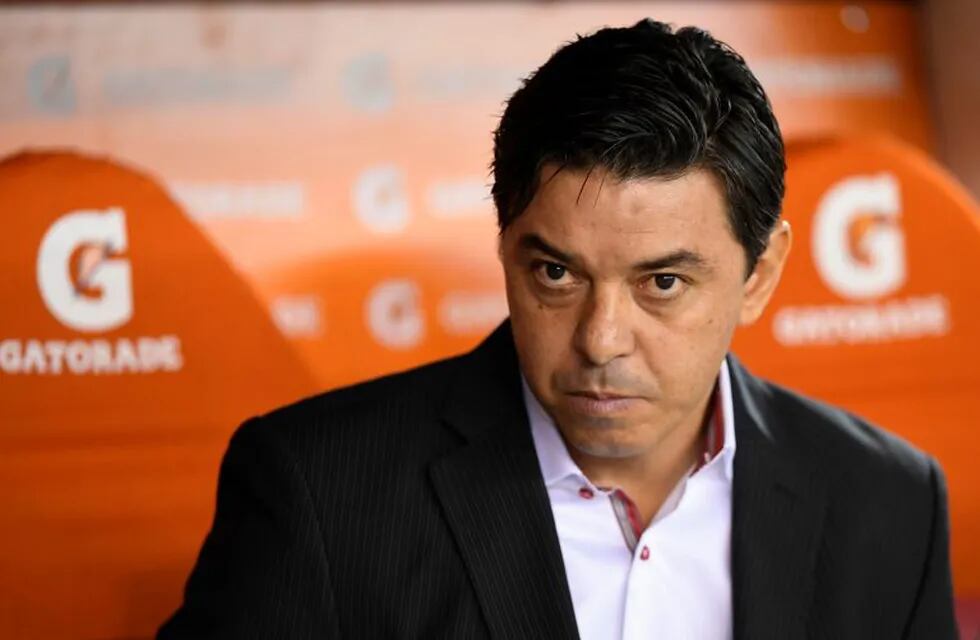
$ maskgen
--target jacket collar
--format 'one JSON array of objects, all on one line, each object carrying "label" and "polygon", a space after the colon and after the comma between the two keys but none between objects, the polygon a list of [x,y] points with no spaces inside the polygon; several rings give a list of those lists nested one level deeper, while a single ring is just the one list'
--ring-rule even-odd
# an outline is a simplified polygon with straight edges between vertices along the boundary
[{"label": "jacket collar", "polygon": [[430,476],[461,554],[492,637],[497,639],[556,638],[578,638],[573,607],[548,497],[540,472],[521,395],[519,370],[508,321],[503,322],[479,347],[462,359],[443,414],[445,421],[463,437],[463,445],[430,465]]},{"label": "jacket collar", "polygon": [[805,637],[808,614],[813,595],[815,563],[823,526],[827,491],[822,475],[791,441],[792,431],[803,425],[788,422],[789,414],[780,411],[778,396],[784,393],[750,374],[732,354],[728,358],[733,387],[732,392],[738,448],[734,462],[732,542],[732,570],[734,637],[738,639],[769,637]]}]

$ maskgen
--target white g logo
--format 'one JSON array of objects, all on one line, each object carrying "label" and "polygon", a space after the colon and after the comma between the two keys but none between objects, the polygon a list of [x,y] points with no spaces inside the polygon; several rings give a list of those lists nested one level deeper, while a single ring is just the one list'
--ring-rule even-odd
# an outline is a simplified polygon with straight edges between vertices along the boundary
[{"label": "white g logo", "polygon": [[390,234],[400,232],[407,227],[410,217],[410,211],[406,191],[404,175],[398,167],[393,165],[382,165],[367,169],[360,174],[353,185],[353,198],[354,212],[361,223],[374,232]]},{"label": "white g logo", "polygon": [[[132,315],[131,267],[128,261],[110,256],[126,250],[127,242],[124,212],[117,207],[102,211],[81,210],[69,213],[58,219],[48,230],[41,242],[37,260],[37,277],[41,297],[51,313],[66,326],[81,331],[95,332],[113,329],[129,321]],[[80,247],[87,251],[80,256],[78,268],[72,273],[72,257]]]},{"label": "white g logo", "polygon": [[[892,292],[904,283],[906,276],[904,236],[898,224],[900,213],[900,196],[898,182],[894,176],[883,173],[875,176],[859,176],[846,179],[832,186],[819,203],[813,224],[812,251],[818,272],[828,286],[842,296],[852,298],[871,298]],[[866,222],[872,215],[871,222],[866,228],[855,228],[863,217]]]},{"label": "white g logo", "polygon": [[420,342],[424,334],[425,322],[419,305],[420,291],[416,283],[410,280],[396,279],[383,282],[374,287],[367,298],[366,313],[368,325],[376,340],[388,347],[398,349],[412,348]]}]

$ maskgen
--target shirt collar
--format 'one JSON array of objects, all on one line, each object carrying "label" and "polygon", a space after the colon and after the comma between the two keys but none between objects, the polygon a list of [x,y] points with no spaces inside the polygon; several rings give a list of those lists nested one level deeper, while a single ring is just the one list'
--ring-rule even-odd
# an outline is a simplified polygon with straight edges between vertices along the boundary
[{"label": "shirt collar", "polygon": [[[524,400],[534,444],[545,485],[550,488],[570,476],[588,482],[584,474],[569,455],[565,444],[553,420],[540,403],[528,385],[522,372],[521,379]],[[706,466],[723,465],[723,471],[728,482],[732,482],[735,449],[736,445],[732,396],[727,358],[721,362],[717,383],[723,426],[724,442],[720,452]]]},{"label": "shirt collar", "polygon": [[718,381],[718,391],[720,395],[724,436],[724,444],[719,454],[724,464],[724,472],[727,480],[730,484],[733,478],[736,443],[734,420],[734,413],[730,374],[726,357],[722,362],[720,369]]}]

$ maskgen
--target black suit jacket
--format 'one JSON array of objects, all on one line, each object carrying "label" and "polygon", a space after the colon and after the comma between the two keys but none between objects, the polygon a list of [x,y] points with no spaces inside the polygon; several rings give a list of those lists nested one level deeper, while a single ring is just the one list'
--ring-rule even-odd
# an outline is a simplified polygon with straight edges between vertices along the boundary
[{"label": "black suit jacket", "polygon": [[[529,430],[509,323],[505,322],[472,353],[314,397],[243,424],[232,438],[221,467],[215,518],[187,584],[183,605],[161,628],[158,638],[479,638],[514,639],[577,638],[576,625],[555,527]],[[730,356],[737,447],[734,465],[732,551],[734,636],[738,640],[955,638],[943,474],[933,459],[857,418],[755,378]]]}]

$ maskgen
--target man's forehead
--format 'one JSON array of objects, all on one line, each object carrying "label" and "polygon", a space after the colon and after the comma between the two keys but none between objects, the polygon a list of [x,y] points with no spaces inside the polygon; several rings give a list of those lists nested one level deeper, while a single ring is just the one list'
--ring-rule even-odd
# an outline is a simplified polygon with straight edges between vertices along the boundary
[{"label": "man's forehead", "polygon": [[694,169],[677,176],[621,178],[600,167],[584,170],[564,168],[558,171],[547,165],[542,172],[543,179],[527,211],[535,221],[565,233],[584,229],[591,233],[604,231],[627,234],[661,233],[671,226],[683,227],[696,225],[702,234],[712,227],[723,228],[727,221],[725,197],[712,173],[704,169]]},{"label": "man's forehead", "polygon": [[566,253],[603,254],[606,259],[621,257],[632,260],[678,252],[706,253],[713,242],[734,242],[727,219],[724,200],[710,174],[690,174],[671,179],[657,178],[641,178],[622,180],[597,170],[590,172],[565,169],[552,175],[543,183],[526,211],[516,218],[511,230],[520,240],[520,249],[540,248],[541,242],[528,242],[528,234],[554,248]]}]

